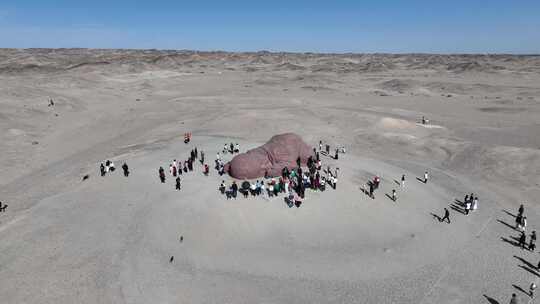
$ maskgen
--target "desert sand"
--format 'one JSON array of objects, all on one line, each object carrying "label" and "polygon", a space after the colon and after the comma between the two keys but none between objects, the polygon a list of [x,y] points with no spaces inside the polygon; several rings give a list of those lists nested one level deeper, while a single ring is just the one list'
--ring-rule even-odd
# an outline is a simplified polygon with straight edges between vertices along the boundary
[{"label": "desert sand", "polygon": [[[539,253],[523,250],[514,245],[514,216],[522,203],[528,220],[527,235],[540,226],[540,56],[492,55],[231,53],[219,52],[58,49],[2,49],[0,53],[0,200],[10,206],[0,216],[0,293],[2,303],[490,303],[506,303],[514,292],[527,303],[528,284],[540,281]],[[216,190],[223,178],[213,169],[206,178],[199,167],[182,179],[182,191],[175,191],[172,177],[161,185],[156,172],[160,165],[167,169],[173,159],[185,159],[194,147],[204,151],[210,164],[226,142],[239,142],[242,153],[265,142],[274,135],[294,131],[315,148],[319,140],[348,149],[338,160],[324,157],[323,164],[341,168],[337,190],[308,192],[301,208],[288,208],[282,197],[227,200]],[[450,207],[472,191],[479,197],[479,209],[467,216]],[[131,166],[128,179],[119,170],[101,178],[98,164],[108,159]],[[383,179],[375,199],[368,198],[360,189],[376,174]],[[451,224],[441,223],[431,213],[442,216],[444,207],[450,209]],[[430,171],[430,180],[426,185],[415,179]],[[185,131],[194,134],[191,144],[182,143]],[[394,203],[386,195],[396,188],[399,199]],[[403,190],[396,183],[404,173],[408,177]],[[431,121],[428,125],[419,124],[423,115]]]}]

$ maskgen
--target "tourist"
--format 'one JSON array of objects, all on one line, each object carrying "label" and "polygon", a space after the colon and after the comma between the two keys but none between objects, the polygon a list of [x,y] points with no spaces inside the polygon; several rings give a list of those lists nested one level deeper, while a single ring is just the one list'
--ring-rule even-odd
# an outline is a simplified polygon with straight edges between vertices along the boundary
[{"label": "tourist", "polygon": [[465,203],[465,214],[468,215],[469,215],[469,213],[471,209],[471,201],[469,198]]},{"label": "tourist", "polygon": [[523,216],[520,224],[520,229],[524,232],[525,232],[527,224],[527,217],[524,216],[524,218]]},{"label": "tourist", "polygon": [[208,164],[204,164],[203,172],[205,176],[208,176],[209,174],[209,168]]},{"label": "tourist", "polygon": [[525,249],[526,243],[526,236],[524,232],[522,232],[519,239],[519,246],[523,249]]},{"label": "tourist", "polygon": [[397,197],[396,191],[394,188],[392,191],[392,199],[395,203],[397,199]]},{"label": "tourist", "polygon": [[517,296],[514,292],[511,297],[511,299],[509,303],[510,304],[519,304]]},{"label": "tourist", "polygon": [[200,155],[201,156],[200,159],[201,164],[203,164],[205,159],[205,155],[203,150],[202,152],[201,150]]},{"label": "tourist", "polygon": [[518,216],[522,216],[524,212],[524,206],[525,205],[521,204],[518,210]]},{"label": "tourist", "polygon": [[238,143],[235,144],[234,153],[239,153],[240,147]]},{"label": "tourist", "polygon": [[165,183],[166,178],[165,177],[164,169],[161,167],[160,166],[158,173],[159,171],[159,177],[161,181],[161,183]]},{"label": "tourist", "polygon": [[127,177],[129,176],[129,170],[128,165],[124,162],[122,166],[123,172],[124,172],[124,176]]},{"label": "tourist", "polygon": [[225,188],[225,183],[226,182],[222,181],[219,188],[218,188],[221,193],[221,194],[225,194],[226,186]]},{"label": "tourist", "polygon": [[251,181],[250,186],[250,192],[252,196],[256,196],[257,185],[256,183],[252,183]]},{"label": "tourist", "polygon": [[198,150],[196,146],[194,149],[194,157],[195,155],[194,160],[197,159],[198,159]]},{"label": "tourist", "polygon": [[404,188],[405,182],[405,174],[403,174],[401,178],[401,187]]},{"label": "tourist", "polygon": [[172,164],[170,164],[169,168],[170,174],[171,176],[175,176],[173,168],[174,168]]},{"label": "tourist", "polygon": [[176,180],[176,190],[180,190],[181,188],[181,182],[180,177],[177,177]]},{"label": "tourist", "polygon": [[374,189],[376,190],[378,189],[380,184],[380,180],[379,176],[375,176],[373,183],[374,185]]},{"label": "tourist", "polygon": [[528,245],[529,249],[529,250],[534,252],[535,248],[536,236],[536,232],[534,231],[533,230],[530,236],[529,247]]},{"label": "tourist", "polygon": [[238,190],[238,187],[235,181],[234,180],[231,186],[232,194],[235,199],[236,199]]},{"label": "tourist", "polygon": [[319,142],[319,151],[322,151],[322,145],[323,147],[322,141],[321,139]]},{"label": "tourist", "polygon": [[478,208],[478,197],[474,197],[474,199],[472,201],[471,210],[474,211]]},{"label": "tourist", "polygon": [[424,183],[427,183],[429,176],[427,170],[424,174]]},{"label": "tourist", "polygon": [[339,149],[336,148],[335,151],[335,157],[334,157],[337,161],[338,159],[338,157]]},{"label": "tourist", "polygon": [[6,212],[6,210],[8,206],[7,204],[3,203],[0,201],[0,212]]},{"label": "tourist", "polygon": [[440,220],[440,222],[445,222],[443,221],[448,220],[448,224],[450,224],[450,220],[449,216],[450,214],[447,208],[444,208],[445,213],[443,217]]},{"label": "tourist", "polygon": [[369,183],[369,195],[372,199],[376,198],[374,196],[374,183],[370,182]]},{"label": "tourist", "polygon": [[101,176],[105,176],[106,172],[105,167],[103,163],[101,163],[100,168]]},{"label": "tourist", "polygon": [[518,213],[518,214],[515,219],[516,229],[520,229],[520,227],[522,220],[523,216],[522,215]]},{"label": "tourist", "polygon": [[532,299],[534,296],[534,292],[537,286],[536,285],[534,282],[532,282],[529,288],[529,295]]}]

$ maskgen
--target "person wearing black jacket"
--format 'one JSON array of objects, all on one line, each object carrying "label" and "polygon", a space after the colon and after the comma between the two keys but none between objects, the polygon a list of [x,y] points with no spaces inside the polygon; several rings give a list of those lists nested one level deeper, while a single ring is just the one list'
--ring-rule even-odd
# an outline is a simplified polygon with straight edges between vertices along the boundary
[{"label": "person wearing black jacket", "polygon": [[127,177],[129,176],[129,170],[128,165],[124,162],[122,166],[123,172],[124,172],[124,176]]}]

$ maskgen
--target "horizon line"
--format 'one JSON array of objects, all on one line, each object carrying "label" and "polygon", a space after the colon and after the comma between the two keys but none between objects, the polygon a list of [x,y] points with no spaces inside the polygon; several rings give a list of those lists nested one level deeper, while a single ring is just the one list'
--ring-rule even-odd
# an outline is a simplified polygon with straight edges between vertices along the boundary
[{"label": "horizon line", "polygon": [[507,53],[503,52],[499,53],[493,52],[469,52],[458,52],[452,53],[438,52],[356,52],[352,51],[336,52],[299,51],[290,51],[268,50],[264,49],[260,50],[231,51],[215,49],[215,50],[180,49],[152,48],[114,48],[100,47],[96,48],[80,47],[33,47],[29,48],[7,47],[0,47],[0,50],[85,50],[108,51],[140,51],[163,52],[175,52],[179,53],[183,52],[200,53],[218,53],[241,54],[258,54],[262,53],[271,54],[305,54],[328,55],[437,55],[450,56],[454,55],[467,56],[504,56],[540,56],[540,53]]}]

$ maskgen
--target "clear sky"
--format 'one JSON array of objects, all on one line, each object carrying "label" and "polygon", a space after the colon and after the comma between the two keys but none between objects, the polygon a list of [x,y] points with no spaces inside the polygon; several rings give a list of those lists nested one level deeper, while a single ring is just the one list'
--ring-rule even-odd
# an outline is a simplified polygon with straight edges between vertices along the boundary
[{"label": "clear sky", "polygon": [[382,52],[397,53],[412,52],[445,53],[540,53],[540,0],[409,0],[395,1],[385,0],[327,1],[309,0],[237,1],[233,0],[207,1],[156,0],[150,1],[126,0],[0,0],[0,47],[27,48],[32,47],[145,48],[244,51],[270,50],[275,51],[326,52]]}]

